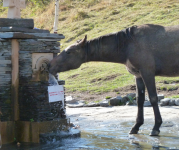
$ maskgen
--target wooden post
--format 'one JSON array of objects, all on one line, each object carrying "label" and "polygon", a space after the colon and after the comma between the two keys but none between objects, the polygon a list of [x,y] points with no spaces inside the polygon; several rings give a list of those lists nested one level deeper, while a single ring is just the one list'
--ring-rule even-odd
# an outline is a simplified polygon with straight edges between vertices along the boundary
[{"label": "wooden post", "polygon": [[59,0],[55,0],[55,15],[54,28],[54,33],[57,33],[58,29],[56,28],[58,28],[58,24],[59,12]]},{"label": "wooden post", "polygon": [[16,122],[19,118],[19,112],[18,97],[19,80],[19,43],[17,39],[12,39],[12,98],[14,109],[14,119]]}]

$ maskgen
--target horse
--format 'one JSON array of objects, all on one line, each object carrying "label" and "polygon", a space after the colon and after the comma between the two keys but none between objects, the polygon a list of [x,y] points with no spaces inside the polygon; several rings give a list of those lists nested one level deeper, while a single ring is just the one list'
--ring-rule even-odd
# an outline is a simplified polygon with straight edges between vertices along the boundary
[{"label": "horse", "polygon": [[62,72],[80,67],[81,64],[92,61],[97,61],[119,63],[124,64],[129,72],[135,76],[136,84],[136,95],[138,110],[135,124],[130,131],[129,134],[137,134],[141,125],[144,123],[144,115],[143,108],[145,97],[145,87],[148,93],[151,104],[153,108],[155,121],[153,128],[150,134],[152,136],[158,136],[160,132],[160,127],[162,123],[162,119],[158,105],[158,100],[155,82],[155,76],[161,76],[174,77],[179,75],[179,26],[173,26],[165,27],[160,25],[148,24],[143,24],[145,25],[134,26],[127,28],[115,33],[112,33],[87,41],[87,34],[84,38],[69,46],[64,50],[56,57],[49,63],[49,73],[55,75],[60,72]]}]

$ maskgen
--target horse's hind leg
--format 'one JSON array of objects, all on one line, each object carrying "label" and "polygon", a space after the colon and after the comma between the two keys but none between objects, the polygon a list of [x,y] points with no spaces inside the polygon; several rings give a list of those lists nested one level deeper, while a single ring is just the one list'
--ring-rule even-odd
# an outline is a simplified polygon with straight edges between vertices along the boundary
[{"label": "horse's hind leg", "polygon": [[136,88],[137,86],[136,91],[137,96],[136,94],[138,109],[138,111],[135,125],[134,125],[129,133],[130,134],[137,134],[139,130],[139,128],[144,122],[143,107],[144,102],[145,98],[145,86],[143,81],[142,78],[136,78]]},{"label": "horse's hind leg", "polygon": [[155,124],[151,133],[150,134],[151,136],[155,136],[159,134],[160,132],[160,130],[159,129],[162,123],[162,120],[158,105],[158,99],[156,89],[155,83],[155,79],[154,75],[153,75],[150,73],[146,71],[146,72],[142,74],[142,77],[148,91],[150,101],[153,108],[155,119]]}]

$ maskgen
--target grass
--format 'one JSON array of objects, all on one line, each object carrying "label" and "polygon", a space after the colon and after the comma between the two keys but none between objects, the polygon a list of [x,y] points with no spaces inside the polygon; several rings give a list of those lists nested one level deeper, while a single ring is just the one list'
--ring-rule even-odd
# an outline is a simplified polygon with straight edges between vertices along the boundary
[{"label": "grass", "polygon": [[169,91],[175,90],[179,88],[178,78],[179,79],[178,77],[167,77],[169,78],[165,77],[156,77],[156,80],[157,88],[161,90],[166,91],[166,90]]},{"label": "grass", "polygon": [[113,98],[110,96],[106,96],[106,100],[107,99]]},{"label": "grass", "polygon": [[103,101],[101,100],[98,100],[94,101],[94,103],[99,103]]},{"label": "grass", "polygon": [[[158,24],[166,26],[173,25],[177,25],[179,21],[179,3],[175,0],[106,0],[60,0],[59,27],[58,25],[59,31],[58,32],[65,35],[65,39],[61,41],[61,48],[62,50],[79,39],[81,39],[86,35],[88,35],[88,40],[108,33],[115,32],[134,25],[138,25],[150,23],[153,24]],[[101,93],[115,90],[128,85],[135,84],[134,77],[126,71],[125,66],[119,64],[111,63],[91,62],[89,63],[83,64],[80,68],[59,74],[60,79],[66,80],[66,87],[67,91],[86,91],[90,93]],[[53,28],[54,14],[54,0],[48,5],[44,6],[34,5],[32,3],[28,3],[27,8],[22,11],[22,18],[33,18],[35,22],[35,27],[49,30],[52,32]],[[166,88],[167,89],[174,88],[179,85],[168,85],[161,83],[164,81],[172,82],[178,80],[179,78],[172,78],[156,77],[157,87],[162,89]],[[7,12],[7,8],[0,7],[0,17],[6,17]],[[115,76],[114,78],[110,78],[109,76]]]},{"label": "grass", "polygon": [[85,104],[88,104],[90,102],[86,101],[85,100]]},{"label": "grass", "polygon": [[169,98],[179,98],[179,95],[174,95],[176,96],[172,96]]},{"label": "grass", "polygon": [[[73,91],[71,92],[78,91],[87,91],[92,94],[93,93],[101,93],[105,92],[112,91],[121,87],[126,86],[130,84],[134,84],[134,77],[128,73],[124,66],[119,64],[108,63],[104,63],[100,62],[96,63],[90,62],[92,63],[88,63],[84,64],[79,68],[75,70],[72,70],[62,73],[59,74],[59,78],[62,79],[66,80],[66,86],[68,89],[68,91]],[[115,78],[107,78],[105,77],[109,77],[109,75],[114,75]]]}]

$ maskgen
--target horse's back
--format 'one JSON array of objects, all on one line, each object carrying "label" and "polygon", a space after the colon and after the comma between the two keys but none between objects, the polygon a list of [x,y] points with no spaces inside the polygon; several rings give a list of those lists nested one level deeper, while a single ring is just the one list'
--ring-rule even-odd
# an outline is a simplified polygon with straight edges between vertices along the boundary
[{"label": "horse's back", "polygon": [[135,37],[138,44],[139,42],[139,47],[145,54],[146,52],[146,60],[147,62],[147,58],[152,57],[155,63],[155,74],[161,76],[179,76],[179,26],[175,26],[165,27],[159,25],[155,25],[147,24],[146,25],[138,26],[134,31]]}]

